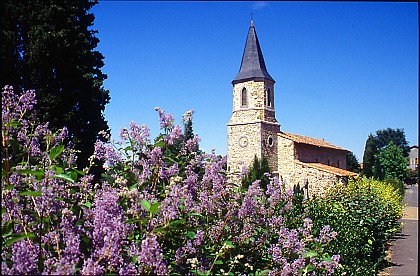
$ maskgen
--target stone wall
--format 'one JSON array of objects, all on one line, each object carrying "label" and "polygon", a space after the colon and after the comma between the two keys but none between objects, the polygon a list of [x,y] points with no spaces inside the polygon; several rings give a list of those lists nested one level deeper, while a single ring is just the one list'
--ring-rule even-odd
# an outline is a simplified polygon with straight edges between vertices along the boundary
[{"label": "stone wall", "polygon": [[301,163],[295,163],[295,173],[290,181],[290,185],[293,187],[294,184],[304,187],[306,180],[308,183],[307,192],[310,198],[315,195],[319,196],[323,196],[330,187],[339,182],[343,184],[345,183],[344,179],[335,175],[331,173],[307,166]]},{"label": "stone wall", "polygon": [[279,135],[277,135],[278,157],[278,174],[284,179],[291,179],[294,173],[295,169],[294,160],[295,162],[295,155],[294,142]]},{"label": "stone wall", "polygon": [[[336,176],[335,174],[331,173],[311,167],[303,163],[298,161],[297,156],[299,153],[295,143],[291,140],[277,135],[278,139],[278,173],[281,178],[286,184],[288,188],[293,188],[295,184],[303,188],[307,180],[308,182],[308,187],[307,192],[309,196],[325,194],[326,190],[334,184],[338,182],[344,183],[344,179]],[[310,160],[310,162],[316,162],[311,160]]]}]

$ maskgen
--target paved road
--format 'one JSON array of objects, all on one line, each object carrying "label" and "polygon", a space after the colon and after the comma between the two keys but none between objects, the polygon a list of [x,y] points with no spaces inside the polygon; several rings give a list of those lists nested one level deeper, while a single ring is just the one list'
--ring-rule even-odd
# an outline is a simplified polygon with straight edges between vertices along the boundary
[{"label": "paved road", "polygon": [[403,231],[395,241],[392,247],[392,259],[393,265],[390,270],[390,274],[393,275],[410,276],[419,275],[418,266],[418,251],[419,247],[418,238],[418,184],[413,186],[407,186],[406,193],[404,200],[404,204],[407,204],[404,210],[404,215],[402,221],[404,225]]}]

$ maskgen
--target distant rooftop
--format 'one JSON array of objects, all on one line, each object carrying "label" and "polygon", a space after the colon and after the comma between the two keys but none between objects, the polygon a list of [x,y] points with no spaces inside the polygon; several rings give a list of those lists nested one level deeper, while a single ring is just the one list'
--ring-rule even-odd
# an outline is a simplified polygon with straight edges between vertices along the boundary
[{"label": "distant rooftop", "polygon": [[253,21],[251,19],[251,24],[249,30],[247,38],[240,68],[239,72],[232,82],[232,84],[250,80],[255,80],[259,81],[264,80],[270,80],[275,82],[268,72],[266,67],[260,46],[256,33]]}]

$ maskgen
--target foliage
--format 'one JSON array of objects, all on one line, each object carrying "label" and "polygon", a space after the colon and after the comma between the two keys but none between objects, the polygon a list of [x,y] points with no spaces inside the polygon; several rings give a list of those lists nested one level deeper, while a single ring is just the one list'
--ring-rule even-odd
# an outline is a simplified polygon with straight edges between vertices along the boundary
[{"label": "foliage", "polygon": [[386,147],[380,150],[376,157],[377,162],[373,167],[373,171],[375,172],[374,176],[380,180],[391,179],[395,178],[402,181],[408,176],[407,159],[403,157],[403,155],[401,148],[397,146],[391,141]]},{"label": "foliage", "polygon": [[254,181],[259,180],[260,180],[260,185],[263,189],[265,191],[270,181],[269,175],[271,174],[271,170],[268,163],[268,159],[264,156],[263,156],[260,161],[256,155],[255,154],[254,159],[252,164],[247,171],[246,175],[242,177],[242,184],[244,188],[248,188]]},{"label": "foliage", "polygon": [[[409,157],[410,148],[406,139],[405,134],[403,129],[394,129],[388,128],[386,129],[378,130],[375,135],[370,134],[366,142],[364,154],[363,159],[363,169],[362,173],[367,177],[374,177],[382,180],[386,178],[380,168],[382,162],[378,159],[378,155],[380,151],[388,147],[391,143],[401,149],[403,158]],[[376,167],[375,169],[372,167]]]},{"label": "foliage", "polygon": [[174,118],[157,107],[162,132],[152,144],[147,126],[140,126],[132,122],[128,129],[122,128],[119,142],[96,142],[90,165],[94,167],[97,160],[102,160],[106,169],[103,182],[94,184],[88,168],[83,171],[74,170],[74,155],[70,145],[66,143],[66,129],[53,134],[46,125],[37,125],[28,117],[35,104],[35,91],[29,91],[17,96],[7,86],[2,93],[2,267],[1,274],[69,274],[173,275],[196,274],[200,275],[221,274],[235,275],[241,273],[252,275],[312,275],[317,274],[330,275],[337,269],[340,256],[324,249],[336,238],[336,232],[325,226],[315,235],[312,221],[306,217],[296,228],[288,227],[288,218],[293,206],[293,192],[282,189],[282,184],[275,176],[264,192],[256,180],[244,191],[229,181],[225,169],[226,158],[219,159],[212,154],[197,153],[198,136],[183,142],[182,127],[174,125]]},{"label": "foliage", "polygon": [[56,131],[66,126],[69,132],[69,136],[76,149],[80,151],[77,161],[80,168],[88,165],[88,158],[93,152],[96,139],[100,130],[109,130],[103,115],[105,105],[110,101],[109,92],[103,88],[103,83],[107,76],[100,70],[104,66],[102,54],[95,50],[99,41],[95,35],[96,31],[92,29],[95,16],[88,11],[98,2],[86,0],[58,1],[44,0],[19,1],[12,0],[4,0],[2,4],[2,53],[1,71],[3,88],[5,80],[14,87],[16,93],[26,88],[36,89],[38,104],[34,111],[42,124],[48,123],[51,130]]},{"label": "foliage", "polygon": [[348,186],[338,185],[331,189],[325,197],[313,199],[306,203],[309,216],[314,222],[314,230],[319,230],[324,223],[330,225],[337,233],[337,238],[326,246],[326,251],[340,252],[342,267],[336,271],[348,275],[376,275],[387,264],[384,260],[387,255],[386,246],[393,234],[401,230],[398,221],[402,215],[402,196],[399,190],[389,183],[370,179],[363,178],[356,180],[350,180]]},{"label": "foliage", "polygon": [[362,172],[364,176],[368,177],[372,177],[374,174],[372,169],[375,164],[375,155],[377,154],[378,150],[376,145],[374,136],[370,133],[366,142],[365,147],[363,158],[363,167]]},{"label": "foliage", "polygon": [[386,128],[388,129],[384,129],[376,131],[375,141],[378,149],[382,149],[388,146],[391,142],[402,150],[403,157],[409,157],[410,147],[406,139],[405,134],[403,129],[398,129]]},{"label": "foliage", "polygon": [[354,154],[353,152],[347,152],[346,156],[347,170],[352,172],[359,173],[361,169],[360,166],[359,162],[357,158]]}]

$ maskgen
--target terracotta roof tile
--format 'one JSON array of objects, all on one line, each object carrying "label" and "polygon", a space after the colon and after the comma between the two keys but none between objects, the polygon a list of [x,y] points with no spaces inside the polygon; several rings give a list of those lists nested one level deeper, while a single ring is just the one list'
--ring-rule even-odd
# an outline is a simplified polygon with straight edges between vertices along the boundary
[{"label": "terracotta roof tile", "polygon": [[298,161],[295,161],[295,163],[305,166],[313,168],[330,173],[331,173],[338,176],[346,176],[346,177],[350,176],[354,177],[358,175],[357,173],[351,172],[340,168],[334,167],[319,163],[306,163]]},{"label": "terracotta roof tile", "polygon": [[329,148],[346,151],[350,151],[325,141],[321,139],[314,138],[306,136],[300,135],[284,132],[280,132],[278,135],[285,138],[293,141],[297,143],[306,144],[321,147]]}]

